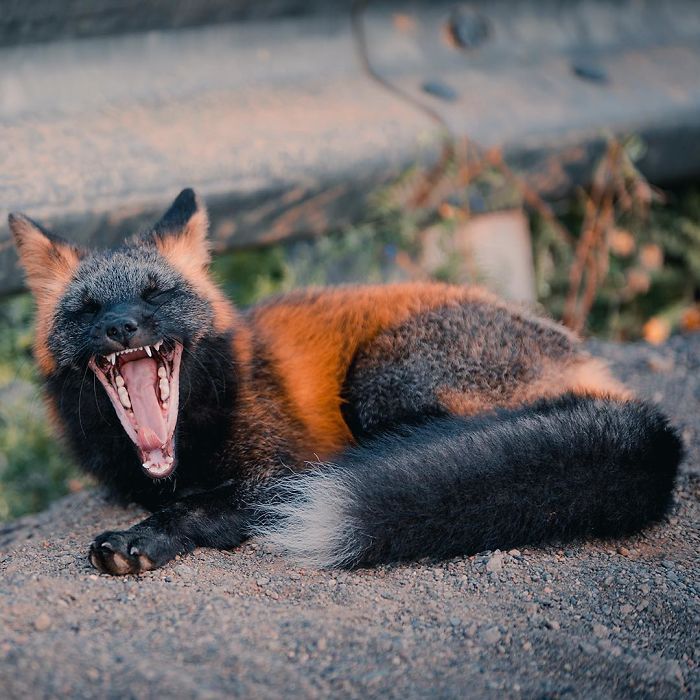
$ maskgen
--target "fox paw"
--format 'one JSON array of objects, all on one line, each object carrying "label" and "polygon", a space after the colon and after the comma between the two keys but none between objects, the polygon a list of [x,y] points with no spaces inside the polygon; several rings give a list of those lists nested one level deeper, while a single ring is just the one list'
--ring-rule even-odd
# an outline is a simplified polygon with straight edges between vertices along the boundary
[{"label": "fox paw", "polygon": [[160,567],[175,557],[179,552],[179,548],[174,540],[168,535],[147,530],[132,529],[125,531],[108,531],[98,536],[91,545],[89,555],[91,564],[100,572],[114,575],[137,574]]}]

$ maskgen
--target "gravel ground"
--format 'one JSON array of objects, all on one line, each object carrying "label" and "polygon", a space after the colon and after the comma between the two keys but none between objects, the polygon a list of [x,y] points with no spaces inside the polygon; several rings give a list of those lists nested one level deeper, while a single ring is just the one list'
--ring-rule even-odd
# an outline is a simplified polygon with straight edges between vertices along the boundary
[{"label": "gravel ground", "polygon": [[682,430],[690,451],[677,492],[677,504],[668,522],[632,539],[484,554],[435,564],[428,562],[353,572],[322,572],[295,568],[255,541],[233,552],[202,550],[139,578],[114,578],[95,574],[84,557],[91,537],[105,529],[130,526],[143,512],[110,506],[94,491],[67,497],[42,514],[15,522],[0,532],[0,695],[4,698],[308,697],[457,698],[469,697],[584,698],[634,697],[647,698],[700,697],[699,513],[700,475],[700,338],[699,334],[654,349],[643,345],[594,345],[592,350],[609,358],[618,373],[643,395],[661,402]]}]

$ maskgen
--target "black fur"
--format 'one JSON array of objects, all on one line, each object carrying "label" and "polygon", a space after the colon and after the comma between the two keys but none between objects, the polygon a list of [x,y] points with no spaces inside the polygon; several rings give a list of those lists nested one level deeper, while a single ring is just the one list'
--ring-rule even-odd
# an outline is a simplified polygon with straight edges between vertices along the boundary
[{"label": "black fur", "polygon": [[335,465],[327,465],[314,476],[305,476],[300,511],[286,510],[286,519],[273,528],[279,532],[309,509],[308,494],[315,492],[310,479],[319,478],[319,484],[335,484],[344,495],[332,551],[319,554],[333,565],[357,566],[424,557],[442,558],[486,550],[585,537],[609,537],[629,534],[663,517],[669,505],[676,471],[683,455],[682,442],[657,408],[642,402],[623,403],[571,395],[477,418],[437,418],[422,426],[381,436],[358,448],[349,449]]},{"label": "black fur", "polygon": [[149,235],[152,236],[153,234],[162,236],[167,234],[178,233],[185,227],[193,215],[198,211],[199,207],[198,201],[194,190],[190,188],[186,188],[181,191],[169,208],[155,225]]}]

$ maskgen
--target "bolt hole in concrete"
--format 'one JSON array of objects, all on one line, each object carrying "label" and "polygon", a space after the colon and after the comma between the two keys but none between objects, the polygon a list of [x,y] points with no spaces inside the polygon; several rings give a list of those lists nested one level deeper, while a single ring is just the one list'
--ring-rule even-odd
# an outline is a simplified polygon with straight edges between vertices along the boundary
[{"label": "bolt hole in concrete", "polygon": [[462,50],[470,50],[478,48],[491,36],[491,28],[487,19],[472,7],[460,6],[453,8],[445,25],[445,33],[448,43],[455,48]]}]

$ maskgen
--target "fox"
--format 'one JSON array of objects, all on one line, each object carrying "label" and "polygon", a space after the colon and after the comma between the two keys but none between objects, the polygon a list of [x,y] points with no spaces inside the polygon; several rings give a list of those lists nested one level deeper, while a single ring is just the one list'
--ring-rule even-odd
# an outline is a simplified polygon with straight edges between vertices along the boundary
[{"label": "fox", "polygon": [[148,572],[201,546],[230,551],[252,536],[263,537],[292,560],[308,566],[350,569],[413,560],[439,560],[491,550],[597,538],[625,537],[663,519],[672,503],[674,483],[685,450],[676,430],[657,406],[637,398],[566,327],[478,287],[421,282],[301,289],[237,310],[211,276],[207,208],[192,189],[184,189],[156,223],[107,251],[76,246],[23,214],[9,214],[9,224],[35,305],[35,356],[50,417],[80,467],[122,502],[136,502],[152,514],[127,530],[108,530],[94,538],[85,555],[100,573],[120,575]]}]

